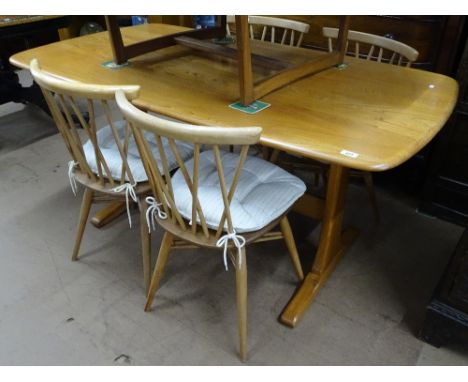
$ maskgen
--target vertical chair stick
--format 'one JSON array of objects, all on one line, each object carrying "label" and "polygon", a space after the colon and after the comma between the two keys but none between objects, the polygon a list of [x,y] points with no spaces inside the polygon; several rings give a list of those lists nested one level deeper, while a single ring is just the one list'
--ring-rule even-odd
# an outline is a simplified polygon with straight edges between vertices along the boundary
[{"label": "vertical chair stick", "polygon": [[68,131],[71,132],[71,135],[75,141],[76,144],[78,149],[80,150],[83,155],[84,153],[82,147],[82,142],[76,130],[76,128],[68,108],[67,105],[66,101],[63,95],[61,93],[58,98],[58,101],[60,105],[68,123]]},{"label": "vertical chair stick", "polygon": [[134,135],[137,146],[141,155],[142,162],[146,172],[148,175],[148,179],[150,183],[152,188],[155,192],[157,197],[162,204],[165,212],[168,216],[171,215],[170,210],[165,199],[161,184],[162,182],[162,177],[159,171],[159,169],[155,163],[150,150],[144,138],[142,133],[139,129],[135,128],[131,125],[132,130]]},{"label": "vertical chair stick", "polygon": [[160,157],[166,182],[170,195],[173,200],[175,200],[172,184],[172,181],[170,173],[169,164],[167,158],[162,141],[160,136],[155,134],[155,137]]},{"label": "vertical chair stick", "polygon": [[261,37],[261,41],[265,41],[263,40],[265,39],[267,30],[267,26],[264,26],[263,29]]},{"label": "vertical chair stick", "polygon": [[61,126],[62,133],[65,140],[68,144],[67,147],[71,149],[72,156],[79,165],[81,170],[86,172],[88,176],[91,180],[95,180],[96,178],[94,174],[89,167],[87,162],[82,151],[78,149],[76,140],[74,138],[71,134],[67,125],[67,122],[64,117],[56,102],[54,102],[52,93],[48,93],[44,92],[48,101],[50,107],[51,105],[53,111],[52,114],[55,115],[55,119],[57,126]]},{"label": "vertical chair stick", "polygon": [[[163,179],[158,166],[145,139],[143,141],[147,157],[150,161],[151,166],[153,170],[152,171],[155,175],[155,179],[162,193],[160,202],[162,202],[167,214],[169,211],[168,204],[170,207],[171,217],[174,222],[177,221],[182,229],[186,231],[186,225],[177,208],[173,197],[173,193],[169,191],[167,186]],[[165,182],[170,181],[170,178]]]},{"label": "vertical chair stick", "polygon": [[280,44],[282,45],[284,44],[286,39],[287,33],[288,30],[286,29],[284,29],[282,37]]},{"label": "vertical chair stick", "polygon": [[[127,158],[128,156],[129,139],[130,135],[130,129],[127,122],[125,125],[124,130],[124,142],[123,149],[125,157]],[[122,184],[125,182],[125,168],[122,162],[121,171],[121,178],[120,180]]]},{"label": "vertical chair stick", "polygon": [[[179,166],[181,172],[190,191],[193,193],[193,185],[184,162],[180,156],[176,145],[173,139],[168,139],[169,144]],[[203,211],[199,202],[198,197],[195,200],[198,214],[202,228],[206,238],[209,238],[209,232]]]},{"label": "vertical chair stick", "polygon": [[[227,198],[229,203],[231,202],[242,170],[245,160],[246,160],[249,147],[248,145],[244,145],[241,149],[239,156],[239,160],[229,191]],[[216,234],[216,239],[219,239],[223,231],[224,223],[226,216],[226,214],[224,210]]]},{"label": "vertical chair stick", "polygon": [[199,148],[200,150],[199,144],[194,144],[193,169],[193,179],[192,202],[192,233],[196,235],[197,225],[197,209],[198,199],[197,195],[198,189],[198,183],[199,161]]},{"label": "vertical chair stick", "polygon": [[58,111],[56,105],[52,100],[53,98],[53,94],[48,90],[43,89],[41,88],[43,95],[50,110],[53,118],[60,133],[63,137],[67,148],[71,156],[74,160],[74,161],[78,161],[75,157],[74,153],[68,141],[66,132],[64,131],[64,127],[62,123],[60,121],[57,115]]},{"label": "vertical chair stick", "polygon": [[116,184],[115,183],[110,170],[106,161],[99,147],[99,143],[97,137],[97,129],[96,124],[94,104],[93,100],[89,99],[88,100],[88,108],[90,117],[90,129],[92,132],[93,138],[99,154],[100,155],[102,164],[107,175],[107,178],[109,182],[112,187]]},{"label": "vertical chair stick", "polygon": [[[98,144],[96,128],[95,119],[93,100],[87,99],[90,124],[86,123],[82,117],[81,113],[77,114],[82,124],[87,132],[93,146],[97,168],[98,168],[99,181],[101,185],[104,185],[104,180],[101,165],[101,161],[105,166],[105,170],[109,179],[112,179],[110,171],[105,163],[105,159],[102,154]],[[76,108],[75,113],[77,113],[78,108],[72,104]]]},{"label": "vertical chair stick", "polygon": [[298,41],[296,45],[297,47],[301,47],[304,35],[304,33],[300,33]]},{"label": "vertical chair stick", "polygon": [[[99,147],[97,147],[96,138],[89,126],[84,119],[81,113],[75,103],[72,97],[70,97],[70,103],[73,110],[77,116],[82,126],[90,138],[94,149],[96,163],[98,171],[99,178],[100,184],[104,184],[101,166],[100,165],[100,160],[101,160]],[[91,114],[90,117],[91,119]]]},{"label": "vertical chair stick", "polygon": [[110,108],[106,100],[101,100],[105,114],[110,127],[113,134],[116,145],[121,156],[122,162],[127,173],[131,184],[135,183],[132,173],[128,164],[126,155],[124,151],[116,128],[112,118]]},{"label": "vertical chair stick", "polygon": [[[224,207],[224,213],[226,216],[228,227],[228,232],[231,233],[233,232],[233,226],[230,211],[230,203],[228,199],[225,181],[224,175],[224,171],[220,154],[219,148],[217,145],[213,145],[213,151],[217,169],[220,185],[221,191]],[[217,230],[222,229],[224,221],[223,223],[221,220]]]}]

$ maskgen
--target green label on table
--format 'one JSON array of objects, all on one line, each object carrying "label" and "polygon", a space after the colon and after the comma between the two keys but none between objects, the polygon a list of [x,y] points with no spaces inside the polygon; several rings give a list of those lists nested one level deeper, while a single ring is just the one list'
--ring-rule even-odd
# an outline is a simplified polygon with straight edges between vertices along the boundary
[{"label": "green label on table", "polygon": [[232,104],[229,105],[230,108],[235,109],[248,114],[254,114],[259,112],[271,106],[271,104],[256,100],[258,101],[255,101],[251,104],[247,106],[243,106],[240,102],[236,102]]}]

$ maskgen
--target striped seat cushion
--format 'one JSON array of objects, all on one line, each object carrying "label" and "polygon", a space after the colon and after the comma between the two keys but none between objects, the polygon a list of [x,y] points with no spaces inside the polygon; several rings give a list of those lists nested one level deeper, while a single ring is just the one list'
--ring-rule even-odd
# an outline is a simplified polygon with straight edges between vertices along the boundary
[{"label": "striped seat cushion", "polygon": [[[280,216],[300,197],[304,194],[306,187],[303,181],[275,165],[257,157],[248,156],[243,167],[231,205],[231,214],[234,228],[237,233],[255,231],[261,229]],[[199,160],[199,180],[198,197],[208,226],[214,229],[218,227],[224,208],[217,170],[212,150],[201,152]],[[190,220],[192,216],[192,196],[179,169],[172,178],[176,206],[183,217]],[[239,159],[239,154],[221,151],[222,162],[227,187],[230,188]],[[193,158],[185,164],[191,175],[193,170]]]},{"label": "striped seat cushion", "polygon": [[[112,133],[111,127],[107,125],[98,130],[97,134],[98,144],[108,166],[112,176],[115,179],[120,180],[122,168],[122,159]],[[140,157],[133,135],[130,135],[127,160],[135,181],[140,182],[147,181],[147,176]],[[98,173],[94,149],[92,143],[89,139],[83,146],[84,152],[88,163],[92,171],[96,174]],[[160,170],[162,172],[162,167],[159,153],[154,135],[145,131],[145,136]],[[175,141],[182,159],[185,161],[193,156],[193,145],[182,141]],[[172,152],[166,139],[162,137],[163,146],[164,146],[170,170],[178,167],[177,162]],[[123,142],[125,138],[125,121],[117,121],[114,124],[118,133],[119,138],[123,147]],[[104,176],[106,174],[104,169],[102,169]],[[126,181],[129,181],[127,174]]]}]

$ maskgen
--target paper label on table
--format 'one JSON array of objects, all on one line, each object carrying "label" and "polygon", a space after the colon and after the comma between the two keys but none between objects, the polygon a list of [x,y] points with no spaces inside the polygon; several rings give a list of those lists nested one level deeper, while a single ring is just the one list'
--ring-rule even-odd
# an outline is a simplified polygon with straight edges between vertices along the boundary
[{"label": "paper label on table", "polygon": [[256,100],[258,101],[255,101],[251,104],[247,106],[243,106],[240,102],[236,102],[232,104],[229,105],[230,108],[241,111],[248,114],[254,114],[259,112],[271,106],[271,104]]},{"label": "paper label on table", "polygon": [[351,151],[345,150],[341,150],[340,154],[344,155],[351,158],[356,158],[360,155],[359,154]]},{"label": "paper label on table", "polygon": [[106,61],[101,64],[101,66],[106,67],[104,68],[114,69],[114,70],[122,68],[128,66],[129,64],[128,62],[121,64],[117,64],[112,60],[108,61]]}]

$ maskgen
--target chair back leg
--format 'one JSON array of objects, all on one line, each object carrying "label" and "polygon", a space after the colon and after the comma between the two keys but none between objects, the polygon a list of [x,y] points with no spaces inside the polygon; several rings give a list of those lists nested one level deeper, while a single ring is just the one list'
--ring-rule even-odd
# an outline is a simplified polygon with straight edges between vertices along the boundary
[{"label": "chair back leg", "polygon": [[304,276],[300,260],[295,242],[291,228],[288,220],[286,216],[280,220],[280,228],[284,238],[289,254],[294,266],[296,274],[300,282],[304,279]]}]

